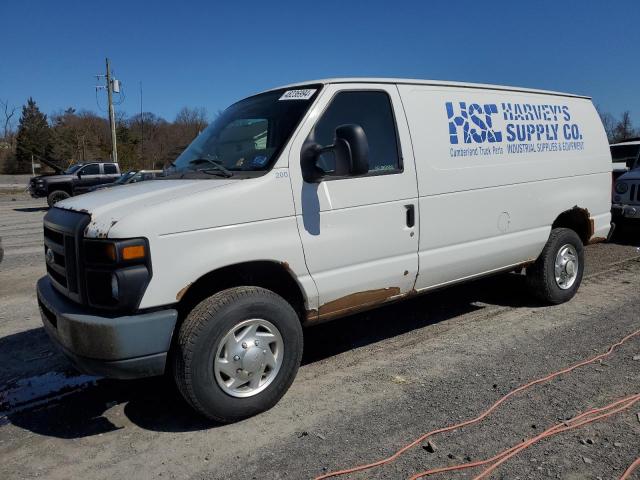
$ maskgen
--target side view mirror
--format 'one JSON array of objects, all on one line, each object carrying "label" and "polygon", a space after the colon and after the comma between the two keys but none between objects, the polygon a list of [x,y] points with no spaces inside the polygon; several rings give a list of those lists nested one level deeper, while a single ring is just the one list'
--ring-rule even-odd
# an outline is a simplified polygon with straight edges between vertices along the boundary
[{"label": "side view mirror", "polygon": [[337,176],[354,176],[366,174],[369,170],[369,164],[368,153],[369,149],[366,135],[361,126],[354,124],[346,124],[335,128],[334,144],[322,147],[316,144],[310,144],[302,149],[301,159],[303,179],[309,183],[317,183],[328,173],[318,167],[317,163],[320,156],[325,153],[333,153],[335,160],[335,168],[331,174]]},{"label": "side view mirror", "polygon": [[79,179],[82,177],[82,171],[78,171],[77,174],[76,174]]}]

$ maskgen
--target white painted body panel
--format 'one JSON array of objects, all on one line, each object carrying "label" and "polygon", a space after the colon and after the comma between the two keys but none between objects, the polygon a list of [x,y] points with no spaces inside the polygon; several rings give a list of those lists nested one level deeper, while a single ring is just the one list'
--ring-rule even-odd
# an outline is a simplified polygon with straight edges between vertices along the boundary
[{"label": "white painted body panel", "polygon": [[[417,165],[421,225],[419,255],[420,259],[420,273],[416,286],[418,290],[429,288],[536,259],[548,238],[552,224],[559,214],[576,206],[587,209],[594,220],[594,236],[606,238],[610,225],[609,193],[611,178],[611,163],[606,136],[592,103],[585,98],[557,97],[535,93],[509,92],[467,88],[443,88],[439,86],[398,85],[410,126]],[[445,106],[447,101],[458,107],[460,102],[480,105],[509,103],[566,106],[570,116],[570,121],[538,121],[540,125],[558,124],[558,142],[563,142],[563,124],[575,123],[579,126],[584,149],[568,151],[535,151],[538,145],[555,143],[544,135],[529,142],[512,142],[532,144],[534,152],[507,154],[506,125],[532,124],[537,121],[508,121],[499,111],[491,116],[494,131],[502,133],[502,142],[464,143],[462,128],[457,131],[460,144],[450,144],[449,120]],[[452,149],[470,149],[476,155],[452,156]],[[478,155],[479,148],[488,148],[490,152]],[[503,148],[503,154],[494,153],[494,148]]]},{"label": "white painted body panel", "polygon": [[[85,233],[87,237],[129,238],[142,236],[149,239],[153,274],[139,308],[175,304],[180,291],[206,274],[222,267],[254,260],[268,260],[287,264],[302,290],[310,320],[322,317],[322,306],[365,292],[388,290],[383,301],[495,271],[536,259],[547,240],[553,222],[561,213],[575,206],[589,210],[596,237],[606,237],[610,226],[611,159],[604,131],[589,98],[521,89],[450,83],[346,79],[317,82],[325,85],[270,171],[261,177],[243,180],[156,180],[99,191],[60,202],[57,207],[89,212],[93,218]],[[336,93],[346,89],[384,90],[391,96],[404,166],[402,173],[306,183],[301,179],[300,150],[311,129]],[[459,157],[451,157],[451,139],[445,105],[447,101],[489,104],[504,102],[566,105],[579,127],[585,147],[579,151],[525,153]],[[416,205],[416,225],[407,228],[405,205]],[[505,130],[506,122],[494,115],[494,130]],[[346,304],[334,310],[338,315],[350,311]],[[368,303],[367,296],[353,302]]]},{"label": "white painted body panel", "polygon": [[[318,287],[320,306],[351,294],[389,288],[388,296],[405,294],[413,288],[417,272],[418,224],[411,228],[406,227],[406,205],[417,203],[417,190],[415,168],[407,126],[401,111],[401,103],[395,86],[372,84],[327,85],[293,141],[289,156],[296,215],[308,268]],[[395,111],[405,170],[396,174],[329,180],[316,184],[304,183],[300,169],[300,153],[303,144],[320,115],[337,92],[352,89],[384,90],[389,94]]]},{"label": "white painted body panel", "polygon": [[152,180],[95,192],[61,202],[56,206],[76,210],[85,210],[91,213],[92,220],[85,232],[86,237],[128,238],[144,236],[149,239],[153,272],[153,276],[141,302],[140,309],[176,303],[180,291],[207,273],[225,266],[256,260],[286,262],[309,301],[310,308],[316,307],[317,295],[315,285],[309,275],[305,263],[294,214],[289,177],[275,173],[288,170],[277,166],[262,177],[242,180]]}]

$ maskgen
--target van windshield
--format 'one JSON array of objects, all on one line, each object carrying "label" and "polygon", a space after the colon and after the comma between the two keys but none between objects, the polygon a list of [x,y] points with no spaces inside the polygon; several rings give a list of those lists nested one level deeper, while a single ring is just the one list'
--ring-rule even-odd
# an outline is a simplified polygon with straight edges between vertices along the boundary
[{"label": "van windshield", "polygon": [[203,131],[194,140],[165,171],[165,178],[179,173],[182,177],[196,175],[232,177],[235,172],[255,172],[268,170],[276,159],[320,90],[320,84],[302,87],[275,90],[247,98],[230,106]]},{"label": "van windshield", "polygon": [[640,144],[635,145],[626,145],[612,146],[611,151],[612,159],[613,163],[626,163],[628,169],[632,169],[636,167],[636,161],[640,152]]}]

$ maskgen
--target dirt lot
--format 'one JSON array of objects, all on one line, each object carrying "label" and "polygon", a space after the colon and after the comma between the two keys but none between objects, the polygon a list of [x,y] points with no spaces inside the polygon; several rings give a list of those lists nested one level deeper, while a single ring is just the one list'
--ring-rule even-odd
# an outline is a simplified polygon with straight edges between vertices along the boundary
[{"label": "dirt lot", "polygon": [[[44,202],[2,193],[0,197],[0,232],[6,252],[0,271],[0,479],[51,478],[302,479],[387,456],[426,431],[478,415],[501,396],[522,383],[606,350],[609,345],[640,327],[640,254],[635,246],[638,232],[627,232],[612,243],[588,246],[586,276],[577,298],[565,305],[544,308],[528,298],[521,277],[511,274],[485,279],[307,330],[303,366],[290,391],[272,411],[233,425],[221,426],[204,421],[189,410],[168,382],[162,379],[118,382],[79,375],[51,346],[40,325],[33,285],[43,271],[41,231]],[[434,451],[417,446],[391,464],[349,478],[406,478],[423,469],[485,458],[578,413],[640,391],[640,337],[633,338],[604,361],[583,368],[517,395],[479,424],[433,437]],[[534,445],[500,467],[491,478],[561,479],[616,478],[640,453],[640,403],[633,409]],[[435,478],[471,478],[477,470],[440,475]]]}]

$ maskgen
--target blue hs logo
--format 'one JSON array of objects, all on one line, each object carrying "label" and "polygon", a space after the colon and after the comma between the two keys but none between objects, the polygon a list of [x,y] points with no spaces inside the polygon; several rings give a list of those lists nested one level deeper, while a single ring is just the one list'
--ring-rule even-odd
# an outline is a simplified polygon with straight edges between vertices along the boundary
[{"label": "blue hs logo", "polygon": [[494,131],[493,128],[491,115],[498,113],[497,104],[486,104],[481,107],[479,104],[471,104],[467,106],[467,102],[458,102],[459,109],[457,113],[453,102],[446,102],[446,108],[449,124],[450,144],[460,144],[458,135],[459,127],[462,127],[463,143],[485,143],[483,142],[497,143],[502,141],[502,133],[498,131]]}]

